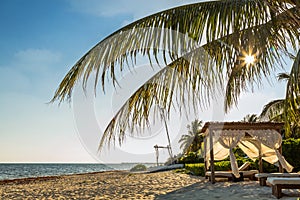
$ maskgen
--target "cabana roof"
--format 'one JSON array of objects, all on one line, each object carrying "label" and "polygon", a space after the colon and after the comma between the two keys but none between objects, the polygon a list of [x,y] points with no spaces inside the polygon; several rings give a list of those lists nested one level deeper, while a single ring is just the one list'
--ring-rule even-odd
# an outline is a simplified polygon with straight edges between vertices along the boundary
[{"label": "cabana roof", "polygon": [[212,130],[275,130],[279,132],[283,128],[284,124],[284,123],[264,122],[206,122],[200,132],[200,133],[204,133],[206,132],[208,128]]}]

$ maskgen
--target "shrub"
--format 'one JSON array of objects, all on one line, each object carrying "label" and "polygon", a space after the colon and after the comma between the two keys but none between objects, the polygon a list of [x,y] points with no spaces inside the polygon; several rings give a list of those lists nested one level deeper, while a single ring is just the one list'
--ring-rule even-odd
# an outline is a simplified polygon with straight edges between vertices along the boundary
[{"label": "shrub", "polygon": [[215,171],[227,171],[231,170],[231,165],[230,161],[218,161],[220,162],[215,162],[214,165],[215,167]]},{"label": "shrub", "polygon": [[[204,163],[194,163],[192,164],[185,164],[185,169],[192,173],[193,174],[199,176],[205,176],[205,167]],[[226,171],[231,170],[231,168],[230,161],[222,161],[218,162],[215,162],[215,170],[218,171]]]},{"label": "shrub", "polygon": [[131,172],[144,171],[148,170],[147,169],[147,167],[145,165],[139,164],[130,169]]},{"label": "shrub", "polygon": [[291,138],[284,140],[283,139],[282,148],[283,155],[288,162],[293,166],[294,166],[294,170],[292,170],[296,172],[300,171],[300,139],[296,139]]},{"label": "shrub", "polygon": [[204,163],[204,159],[199,157],[200,156],[196,153],[198,152],[189,152],[188,154],[184,155],[179,159],[179,163],[181,164],[190,163],[188,164],[193,163]]},{"label": "shrub", "polygon": [[194,175],[201,176],[205,176],[205,168],[204,163],[196,163],[194,164],[185,164],[185,169],[192,173]]}]

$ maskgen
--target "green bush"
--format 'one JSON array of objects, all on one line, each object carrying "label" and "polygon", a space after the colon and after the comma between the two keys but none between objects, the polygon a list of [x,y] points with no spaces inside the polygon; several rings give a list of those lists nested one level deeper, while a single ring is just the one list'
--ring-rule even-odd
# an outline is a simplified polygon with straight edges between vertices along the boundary
[{"label": "green bush", "polygon": [[227,171],[231,170],[231,165],[230,161],[218,161],[220,162],[216,162],[215,161],[214,166],[215,171]]},{"label": "green bush", "polygon": [[184,155],[179,159],[179,163],[181,164],[190,163],[188,164],[193,163],[204,163],[204,159],[199,157],[198,153],[196,152],[189,152],[188,154]]},{"label": "green bush", "polygon": [[147,167],[145,165],[139,164],[130,169],[131,172],[144,171],[148,170],[147,169]]},{"label": "green bush", "polygon": [[294,170],[292,171],[296,172],[300,171],[300,139],[296,139],[290,138],[289,139],[283,140],[282,147],[282,149],[283,155],[288,162],[294,167]]},{"label": "green bush", "polygon": [[[192,164],[185,164],[185,169],[192,173],[193,174],[199,176],[205,176],[205,167],[204,163],[194,163]],[[215,162],[215,170],[218,171],[227,171],[231,170],[231,168],[230,161],[222,161],[218,162]]]},{"label": "green bush", "polygon": [[194,164],[185,164],[185,169],[190,172],[194,175],[201,176],[205,176],[205,167],[204,163],[196,163]]}]

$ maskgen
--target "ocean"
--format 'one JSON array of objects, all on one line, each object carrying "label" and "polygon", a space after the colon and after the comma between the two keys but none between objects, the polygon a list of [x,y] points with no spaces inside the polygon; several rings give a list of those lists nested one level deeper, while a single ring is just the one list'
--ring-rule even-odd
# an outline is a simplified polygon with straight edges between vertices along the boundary
[{"label": "ocean", "polygon": [[[65,164],[41,163],[43,164],[36,163],[32,164],[26,163],[20,163],[14,164],[8,163],[0,164],[0,180],[16,179],[23,178],[41,177],[48,176],[56,176],[63,175],[76,174],[94,172],[98,172],[116,170],[130,170],[134,166],[139,163],[132,163],[110,164]],[[155,163],[142,163],[147,167],[155,166]]]}]

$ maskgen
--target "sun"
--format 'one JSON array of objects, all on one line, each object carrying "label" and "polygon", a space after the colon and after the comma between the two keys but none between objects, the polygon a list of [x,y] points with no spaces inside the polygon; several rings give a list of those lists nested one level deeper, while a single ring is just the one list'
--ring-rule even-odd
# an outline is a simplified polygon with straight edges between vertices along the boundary
[{"label": "sun", "polygon": [[246,55],[245,57],[245,61],[246,65],[253,65],[255,61],[255,56],[253,55]]}]

